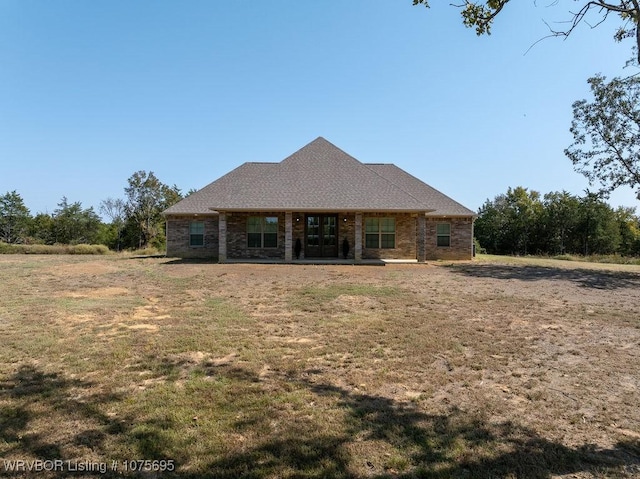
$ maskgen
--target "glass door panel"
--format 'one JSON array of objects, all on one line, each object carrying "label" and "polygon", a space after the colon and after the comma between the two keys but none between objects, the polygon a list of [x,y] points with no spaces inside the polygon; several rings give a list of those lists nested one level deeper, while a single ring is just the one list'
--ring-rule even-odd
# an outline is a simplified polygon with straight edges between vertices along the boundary
[{"label": "glass door panel", "polygon": [[337,257],[338,253],[338,224],[336,215],[314,215],[306,217],[305,250],[305,257]]}]

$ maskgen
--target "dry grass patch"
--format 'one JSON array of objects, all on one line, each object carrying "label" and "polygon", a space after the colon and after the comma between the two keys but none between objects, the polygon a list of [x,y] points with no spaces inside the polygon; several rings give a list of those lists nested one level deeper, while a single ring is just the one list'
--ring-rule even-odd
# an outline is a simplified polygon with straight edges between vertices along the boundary
[{"label": "dry grass patch", "polygon": [[[377,268],[344,266],[226,265],[109,256],[103,258],[26,256],[0,258],[0,281],[6,286],[0,299],[0,455],[5,459],[79,460],[107,462],[140,459],[175,461],[176,471],[162,477],[260,478],[389,478],[393,477],[466,478],[637,477],[640,473],[640,316],[640,273],[634,269],[618,270],[548,264],[487,261],[431,265],[392,265]],[[49,472],[37,477],[66,477],[66,473]],[[99,477],[122,477],[111,471]]]}]

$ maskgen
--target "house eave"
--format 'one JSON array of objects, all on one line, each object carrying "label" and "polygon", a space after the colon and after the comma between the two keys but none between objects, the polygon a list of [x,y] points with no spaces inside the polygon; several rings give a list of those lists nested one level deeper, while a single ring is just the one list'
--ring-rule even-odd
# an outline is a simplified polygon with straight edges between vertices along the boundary
[{"label": "house eave", "polygon": [[439,213],[433,214],[433,212],[430,212],[425,215],[428,218],[471,218],[475,219],[479,216],[476,214],[445,214]]},{"label": "house eave", "polygon": [[219,212],[232,213],[259,213],[282,212],[326,213],[387,213],[392,214],[397,213],[424,214],[426,215],[436,210],[428,209],[404,209],[382,208],[345,208],[341,207],[331,208],[313,208],[303,207],[277,208],[255,207],[257,208],[211,208],[211,211],[219,215]]},{"label": "house eave", "polygon": [[227,209],[219,208],[212,208],[206,212],[163,212],[161,216],[168,217],[213,217],[218,216],[220,211],[234,213],[253,213],[287,212],[324,213],[387,213],[391,214],[396,213],[423,214],[429,218],[477,218],[478,214],[455,214],[437,213],[437,210],[431,209],[418,210],[412,209],[398,209],[386,208],[382,209],[368,208],[311,208],[298,207],[294,208],[231,208]]},{"label": "house eave", "polygon": [[165,218],[170,217],[213,217],[218,216],[218,211],[208,211],[206,212],[163,212],[162,214]]}]

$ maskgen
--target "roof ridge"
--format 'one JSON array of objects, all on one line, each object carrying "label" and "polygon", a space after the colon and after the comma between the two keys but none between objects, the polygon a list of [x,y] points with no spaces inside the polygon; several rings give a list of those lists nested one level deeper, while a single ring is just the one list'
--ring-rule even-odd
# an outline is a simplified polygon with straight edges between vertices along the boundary
[{"label": "roof ridge", "polygon": [[338,151],[350,159],[362,165],[365,164],[350,154],[323,137],[320,136],[315,139],[309,143],[300,148],[280,161],[279,164],[282,164],[286,162],[297,155],[302,151],[313,146],[318,143],[322,142],[328,145],[332,148]]}]

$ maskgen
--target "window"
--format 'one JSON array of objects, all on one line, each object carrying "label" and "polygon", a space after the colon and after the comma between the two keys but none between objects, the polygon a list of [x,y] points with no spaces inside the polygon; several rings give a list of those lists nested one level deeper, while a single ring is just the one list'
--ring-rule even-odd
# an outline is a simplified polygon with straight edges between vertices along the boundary
[{"label": "window", "polygon": [[277,248],[278,224],[278,217],[248,217],[247,232],[248,248]]},{"label": "window", "polygon": [[436,234],[437,238],[437,247],[449,247],[451,238],[451,225],[447,223],[443,224],[437,224],[437,230]]},{"label": "window", "polygon": [[190,236],[189,243],[190,247],[204,247],[204,222],[191,222],[189,230]]},{"label": "window", "polygon": [[395,248],[395,218],[366,218],[365,223],[365,248],[379,248],[390,249]]}]

